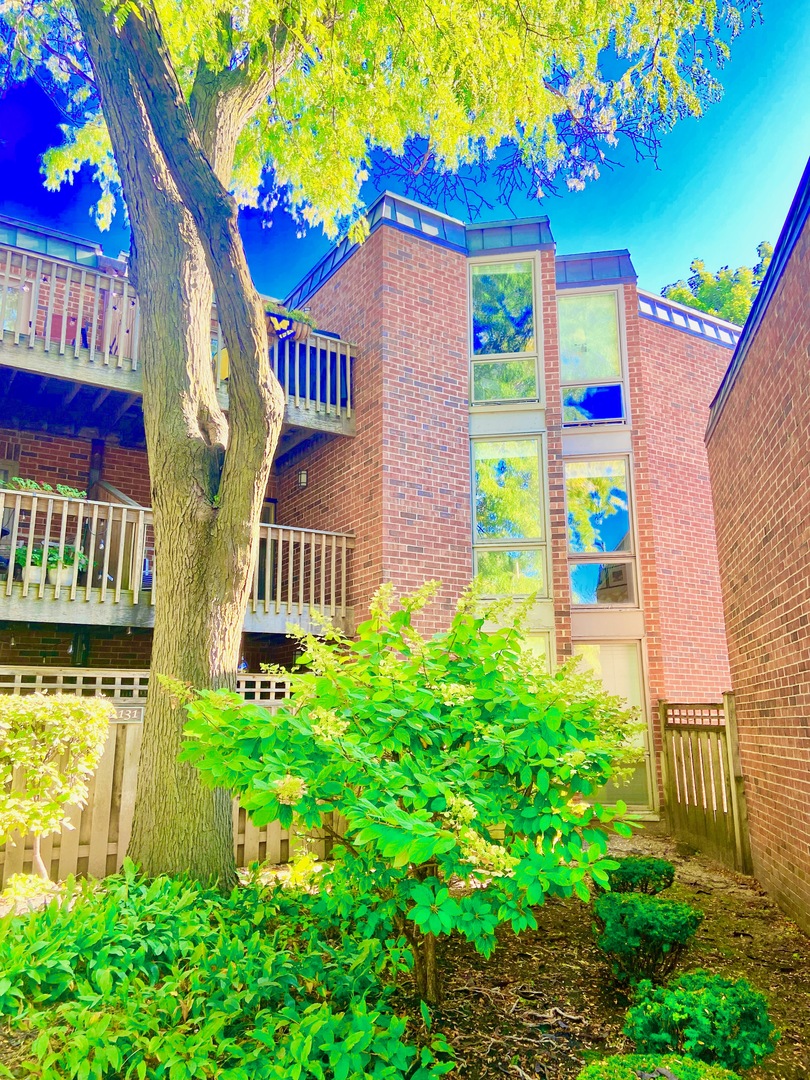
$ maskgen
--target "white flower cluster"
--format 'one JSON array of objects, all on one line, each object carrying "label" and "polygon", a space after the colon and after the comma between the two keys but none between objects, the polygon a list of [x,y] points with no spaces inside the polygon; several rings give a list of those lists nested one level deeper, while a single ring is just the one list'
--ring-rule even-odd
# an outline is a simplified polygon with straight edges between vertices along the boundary
[{"label": "white flower cluster", "polygon": [[478,869],[498,874],[510,873],[518,861],[499,844],[489,842],[471,826],[478,814],[471,801],[460,796],[451,794],[446,796],[447,804],[445,815],[457,836],[460,849],[464,860]]},{"label": "white flower cluster", "polygon": [[294,806],[303,799],[307,792],[307,787],[305,781],[301,778],[287,774],[273,785],[273,789],[276,796],[277,801],[282,805]]},{"label": "white flower cluster", "polygon": [[436,693],[444,704],[450,706],[467,704],[473,701],[474,697],[473,687],[457,683],[452,683],[446,684],[440,683],[435,688]]},{"label": "white flower cluster", "polygon": [[332,741],[341,737],[345,734],[349,726],[349,721],[338,716],[336,712],[320,707],[311,708],[309,716],[312,723],[312,731],[315,736],[326,741]]}]

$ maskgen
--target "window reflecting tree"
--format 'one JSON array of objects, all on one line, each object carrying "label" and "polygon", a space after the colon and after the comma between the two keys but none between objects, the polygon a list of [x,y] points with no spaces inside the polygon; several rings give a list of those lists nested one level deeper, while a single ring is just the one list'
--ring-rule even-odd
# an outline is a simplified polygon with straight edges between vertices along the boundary
[{"label": "window reflecting tree", "polygon": [[542,516],[538,441],[534,439],[480,441],[474,442],[475,500],[476,532],[479,537],[490,539],[539,539],[542,534]]},{"label": "window reflecting tree", "polygon": [[533,278],[531,262],[485,264],[472,267],[473,354],[480,355],[528,352],[534,350]]}]

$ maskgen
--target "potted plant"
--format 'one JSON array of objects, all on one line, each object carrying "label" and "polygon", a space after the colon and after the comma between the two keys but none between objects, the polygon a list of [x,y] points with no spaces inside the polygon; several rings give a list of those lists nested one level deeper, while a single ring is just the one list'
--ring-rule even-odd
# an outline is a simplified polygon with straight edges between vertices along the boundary
[{"label": "potted plant", "polygon": [[43,572],[43,544],[33,546],[29,562],[28,557],[27,545],[18,546],[15,553],[15,563],[23,569],[23,580],[29,585],[41,584],[44,571],[48,583],[55,585],[58,580],[62,587],[71,585],[73,580],[74,564],[78,563],[79,572],[86,571],[89,563],[88,557],[81,551],[77,551],[74,545],[65,544],[61,560],[57,547],[48,546],[46,564]]},{"label": "potted plant", "polygon": [[271,302],[266,302],[265,313],[269,342],[286,340],[305,341],[314,327],[314,320],[307,312],[285,308],[281,305]]},{"label": "potted plant", "polygon": [[78,571],[82,572],[87,570],[89,563],[87,555],[83,552],[76,549],[74,545],[66,544],[63,550],[63,555],[60,561],[58,549],[50,548],[48,552],[47,580],[50,584],[57,585],[57,580],[62,587],[70,586],[73,582],[74,564],[78,562]]}]

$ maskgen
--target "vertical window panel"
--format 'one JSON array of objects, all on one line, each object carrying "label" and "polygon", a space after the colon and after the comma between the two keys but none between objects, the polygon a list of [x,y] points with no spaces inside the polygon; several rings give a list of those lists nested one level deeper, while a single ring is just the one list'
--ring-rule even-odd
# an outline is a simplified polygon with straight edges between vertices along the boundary
[{"label": "vertical window panel", "polygon": [[541,539],[543,517],[538,439],[473,440],[475,533],[479,540]]},{"label": "vertical window panel", "polygon": [[[601,682],[607,692],[622,698],[637,711],[640,718],[645,718],[645,698],[639,646],[637,642],[574,642],[574,653],[582,658],[582,667],[592,672]],[[621,784],[610,784],[598,794],[600,799],[612,801],[620,799],[635,807],[647,808],[651,806],[651,797],[648,768],[646,762],[638,766],[627,783]],[[642,730],[633,737],[633,745],[647,752],[649,744],[646,731]]]},{"label": "vertical window panel", "polygon": [[617,298],[614,292],[588,293],[580,294],[573,292],[560,294],[558,302],[560,345],[561,379],[563,383],[590,383],[620,378],[622,373]]},{"label": "vertical window panel", "polygon": [[471,277],[473,354],[478,356],[530,352],[535,350],[533,263],[529,261],[473,264]]},{"label": "vertical window panel", "polygon": [[632,549],[630,530],[630,515],[626,458],[565,462],[565,474],[569,553],[591,553],[628,551]]}]

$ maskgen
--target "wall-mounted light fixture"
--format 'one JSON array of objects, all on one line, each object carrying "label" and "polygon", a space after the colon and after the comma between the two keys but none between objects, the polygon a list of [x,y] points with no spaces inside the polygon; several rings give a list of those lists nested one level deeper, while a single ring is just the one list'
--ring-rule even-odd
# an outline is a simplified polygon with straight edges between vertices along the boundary
[{"label": "wall-mounted light fixture", "polygon": [[297,484],[299,489],[305,489],[308,484],[308,471],[305,467],[297,471]]}]

